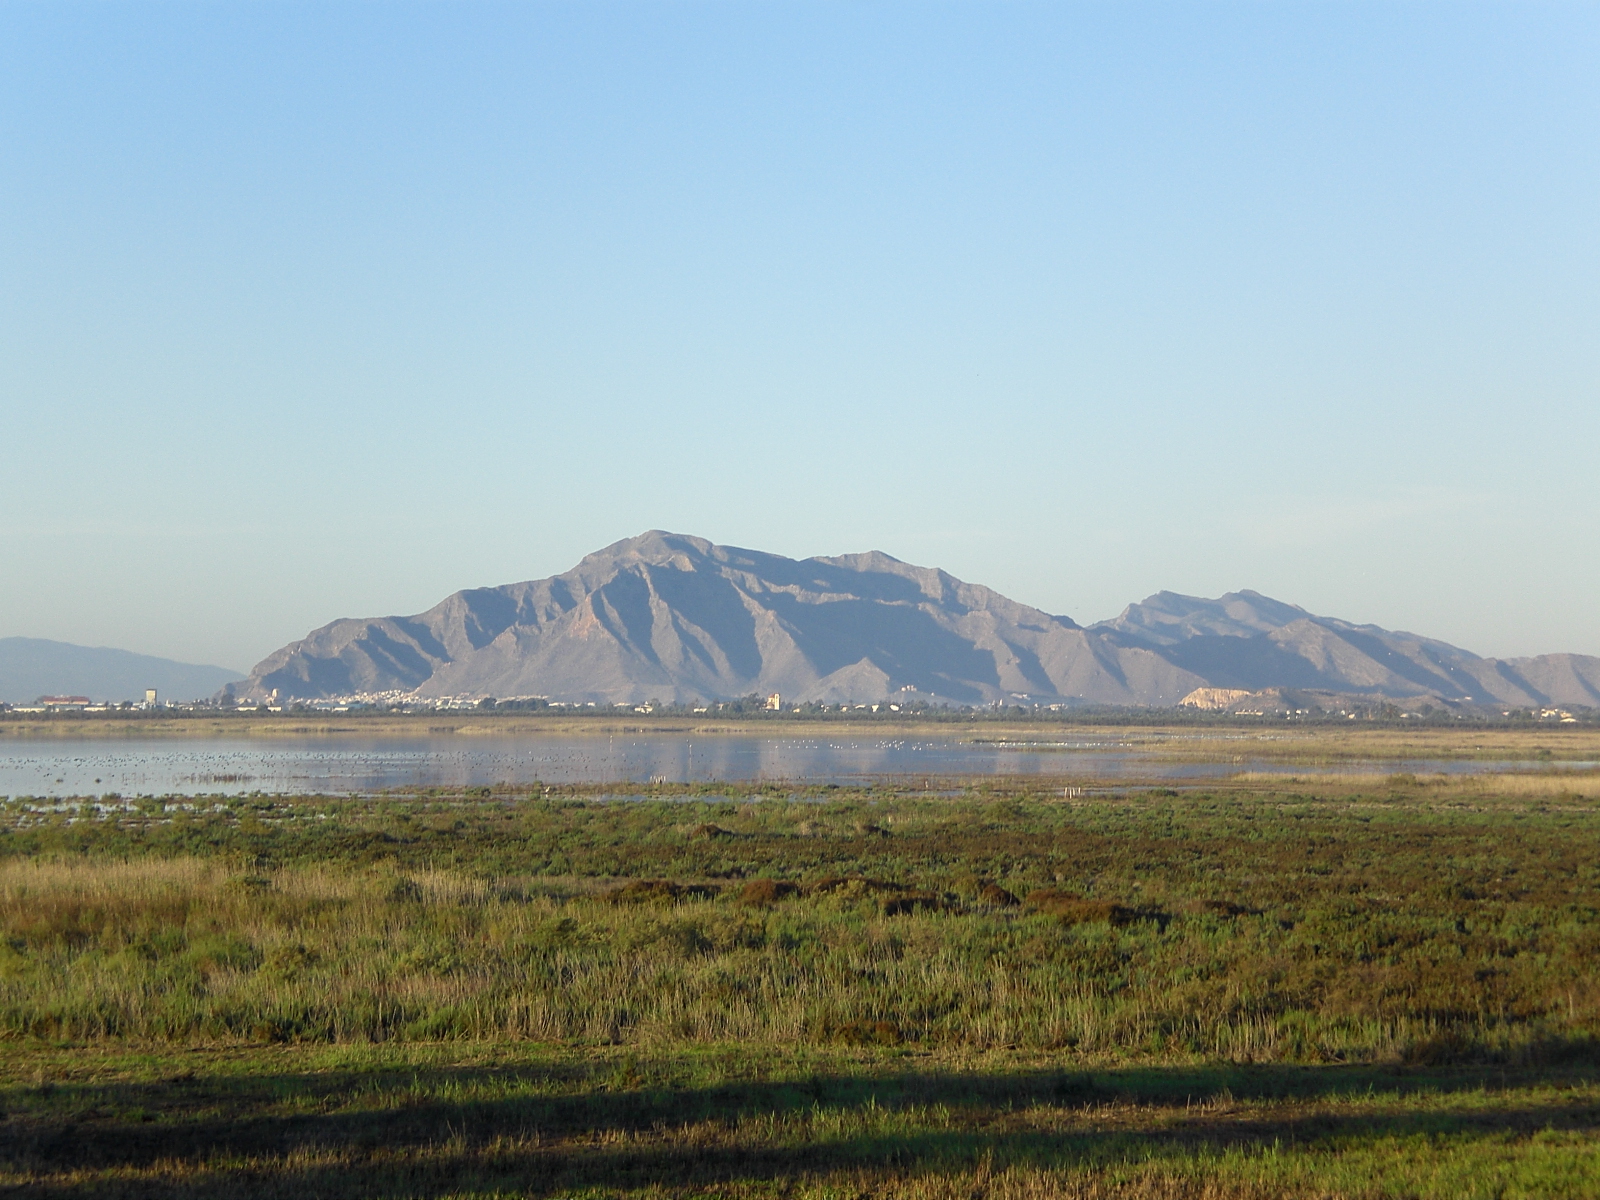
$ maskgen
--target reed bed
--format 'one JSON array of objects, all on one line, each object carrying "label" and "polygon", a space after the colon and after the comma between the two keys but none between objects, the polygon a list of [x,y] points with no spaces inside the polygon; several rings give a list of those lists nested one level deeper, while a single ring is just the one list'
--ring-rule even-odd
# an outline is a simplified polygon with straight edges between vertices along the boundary
[{"label": "reed bed", "polygon": [[[1371,901],[1293,924],[1277,912],[1191,902],[1174,910],[1136,909],[1044,888],[1017,910],[949,897],[942,908],[898,909],[893,898],[856,885],[750,907],[740,889],[620,905],[574,881],[294,866],[246,876],[204,859],[182,858],[112,863],[13,861],[0,867],[0,1032],[48,1037],[327,1042],[499,1038],[596,1043],[847,1042],[983,1048],[1011,1046],[1089,1054],[1208,1056],[1247,1061],[1351,1061],[1473,1055],[1515,1060],[1586,1042],[1597,1026],[1593,930],[1569,915],[1512,910],[1479,934]],[[1518,952],[1501,930],[1522,930]]]}]

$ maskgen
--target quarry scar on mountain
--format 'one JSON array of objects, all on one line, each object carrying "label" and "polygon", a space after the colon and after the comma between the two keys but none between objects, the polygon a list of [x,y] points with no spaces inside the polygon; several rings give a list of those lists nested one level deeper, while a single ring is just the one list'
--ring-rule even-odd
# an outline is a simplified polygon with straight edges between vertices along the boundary
[{"label": "quarry scar on mountain", "polygon": [[940,704],[1051,703],[1172,707],[1196,689],[1314,689],[1379,697],[1435,697],[1444,702],[1600,705],[1600,658],[1557,654],[1507,660],[1483,658],[1440,641],[1324,617],[1247,590],[1210,600],[1162,592],[1088,628],[930,568],[916,567],[879,552],[797,560],[654,530],[590,554],[571,570],[547,579],[457,592],[421,615],[337,620],[262,660],[238,691],[242,697],[296,699],[401,691],[423,698],[460,695],[529,696],[594,703],[685,702],[776,692],[800,702],[863,703],[899,698]]}]

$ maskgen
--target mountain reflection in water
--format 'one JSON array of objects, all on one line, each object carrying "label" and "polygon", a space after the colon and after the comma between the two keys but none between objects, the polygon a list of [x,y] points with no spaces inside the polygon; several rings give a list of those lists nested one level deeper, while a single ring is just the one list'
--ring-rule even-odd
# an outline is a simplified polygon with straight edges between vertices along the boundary
[{"label": "mountain reflection in water", "polygon": [[[20,741],[0,746],[0,796],[169,795],[272,793],[365,793],[396,789],[504,784],[793,781],[846,784],[890,777],[958,778],[1029,774],[1118,781],[1203,780],[1251,770],[1305,775],[1307,767],[1236,758],[1237,745],[1219,746],[1218,762],[1170,762],[1143,751],[1098,741],[978,742],[931,738],[701,736],[624,734],[577,736],[375,738],[329,737],[277,740],[268,745],[243,739],[207,741],[149,740],[109,744],[102,740]],[[1423,773],[1504,770],[1532,764],[1407,759],[1379,764],[1344,764],[1338,769]]]}]

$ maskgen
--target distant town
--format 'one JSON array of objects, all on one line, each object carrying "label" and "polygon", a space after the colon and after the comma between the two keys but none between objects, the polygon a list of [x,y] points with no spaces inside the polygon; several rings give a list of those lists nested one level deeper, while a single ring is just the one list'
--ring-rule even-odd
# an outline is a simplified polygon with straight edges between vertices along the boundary
[{"label": "distant town", "polygon": [[15,706],[0,704],[0,711],[9,711],[21,713],[100,713],[142,711],[150,711],[163,707],[159,701],[157,689],[147,689],[143,702],[126,701],[114,702],[93,700],[89,697],[80,695],[45,695],[38,698],[33,705]]},{"label": "distant town", "polygon": [[1207,688],[1197,689],[1171,708],[1071,704],[1016,695],[1007,703],[962,706],[925,698],[908,689],[898,701],[852,702],[787,701],[781,693],[753,694],[732,700],[669,702],[658,700],[609,702],[553,699],[546,696],[495,697],[478,694],[425,697],[401,690],[314,698],[284,697],[275,692],[262,699],[235,700],[229,690],[211,698],[178,702],[165,700],[151,687],[142,700],[104,701],[81,695],[42,695],[28,705],[0,704],[0,716],[71,717],[140,717],[193,715],[246,717],[277,714],[403,715],[442,712],[477,715],[489,713],[585,716],[649,715],[676,716],[843,718],[882,716],[943,720],[995,716],[1082,721],[1164,722],[1238,718],[1298,721],[1499,722],[1577,725],[1600,723],[1600,709],[1541,707],[1488,709],[1429,704],[1406,706],[1385,698],[1269,689],[1260,692]]}]

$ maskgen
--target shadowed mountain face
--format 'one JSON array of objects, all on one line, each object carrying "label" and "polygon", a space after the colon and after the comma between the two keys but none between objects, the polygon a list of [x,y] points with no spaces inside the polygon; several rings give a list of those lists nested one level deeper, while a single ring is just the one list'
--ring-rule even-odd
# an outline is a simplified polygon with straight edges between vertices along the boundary
[{"label": "shadowed mountain face", "polygon": [[1600,661],[1574,656],[1500,663],[1422,638],[1326,619],[1247,591],[1208,601],[1164,592],[1089,630],[933,569],[912,566],[877,552],[799,561],[656,531],[612,545],[549,579],[457,593],[419,616],[337,621],[272,655],[254,669],[243,694],[297,699],[403,690],[423,697],[452,695],[537,696],[596,703],[709,700],[776,691],[795,701],[868,702],[911,697],[952,703],[1057,702],[1171,706],[1196,687],[1295,687],[1518,703],[1600,703]]}]

